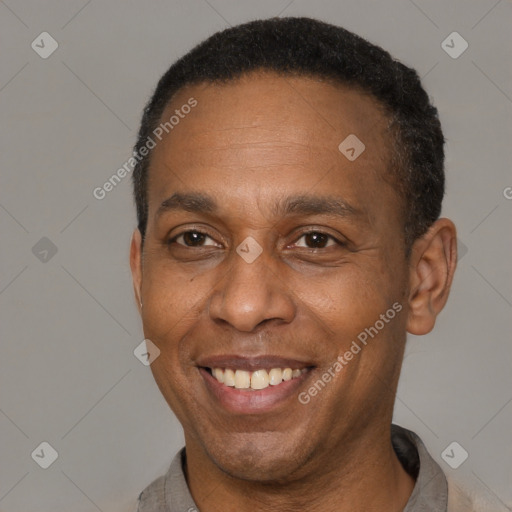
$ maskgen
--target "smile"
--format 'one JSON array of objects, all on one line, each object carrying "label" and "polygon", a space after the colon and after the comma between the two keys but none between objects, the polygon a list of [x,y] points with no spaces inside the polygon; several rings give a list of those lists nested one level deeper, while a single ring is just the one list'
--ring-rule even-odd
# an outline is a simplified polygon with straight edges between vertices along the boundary
[{"label": "smile", "polygon": [[216,403],[215,410],[227,412],[233,414],[258,414],[274,412],[280,409],[284,411],[296,401],[296,397],[306,380],[310,378],[315,366],[309,361],[292,358],[269,355],[255,357],[236,355],[220,355],[203,357],[195,361],[206,388],[209,397]]},{"label": "smile", "polygon": [[217,368],[208,368],[209,372],[217,381],[225,386],[237,389],[252,390],[260,390],[268,388],[270,386],[278,386],[284,382],[299,378],[302,374],[307,372],[306,368],[301,369],[283,368],[257,369],[253,371],[249,371],[240,369],[235,370],[228,368]]}]

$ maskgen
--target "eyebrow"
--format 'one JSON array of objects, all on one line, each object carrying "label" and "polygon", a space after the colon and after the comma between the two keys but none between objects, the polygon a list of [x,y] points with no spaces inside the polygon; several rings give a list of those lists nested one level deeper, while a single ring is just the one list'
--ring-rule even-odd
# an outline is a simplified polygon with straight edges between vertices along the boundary
[{"label": "eyebrow", "polygon": [[194,213],[213,213],[218,209],[216,201],[209,196],[199,193],[174,193],[173,195],[163,201],[156,212],[156,218],[160,217],[162,214],[170,211],[181,210],[188,211]]},{"label": "eyebrow", "polygon": [[341,198],[332,196],[322,196],[300,195],[289,197],[279,203],[274,209],[275,215],[285,215],[298,214],[303,215],[328,214],[342,217],[357,216],[363,213],[351,205]]},{"label": "eyebrow", "polygon": [[[345,218],[352,216],[359,216],[363,213],[339,197],[327,196],[298,195],[288,197],[276,203],[273,208],[274,215],[279,216],[287,216],[295,214],[300,215],[329,214]],[[156,213],[157,218],[163,214],[170,211],[182,210],[194,213],[216,213],[219,209],[216,201],[212,197],[202,193],[175,193],[163,201],[159,207]]]}]

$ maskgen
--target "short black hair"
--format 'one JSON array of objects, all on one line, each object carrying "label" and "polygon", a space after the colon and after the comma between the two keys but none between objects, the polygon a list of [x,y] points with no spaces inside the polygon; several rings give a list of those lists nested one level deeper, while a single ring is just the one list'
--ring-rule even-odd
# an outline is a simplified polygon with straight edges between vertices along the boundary
[{"label": "short black hair", "polygon": [[389,119],[389,128],[393,143],[392,157],[389,166],[393,176],[394,185],[402,199],[404,216],[404,238],[408,252],[413,241],[424,234],[440,214],[444,190],[444,139],[436,108],[432,105],[416,71],[393,59],[388,52],[343,28],[314,19],[302,17],[288,17],[252,21],[216,33],[195,47],[172,65],[160,80],[144,111],[134,153],[138,157],[133,172],[134,197],[136,202],[138,226],[144,241],[148,212],[147,187],[151,152],[142,158],[140,151],[159,124],[165,109],[176,92],[185,86],[201,83],[225,83],[253,71],[269,71],[286,76],[300,76],[327,79],[357,89],[373,96],[385,110]]}]

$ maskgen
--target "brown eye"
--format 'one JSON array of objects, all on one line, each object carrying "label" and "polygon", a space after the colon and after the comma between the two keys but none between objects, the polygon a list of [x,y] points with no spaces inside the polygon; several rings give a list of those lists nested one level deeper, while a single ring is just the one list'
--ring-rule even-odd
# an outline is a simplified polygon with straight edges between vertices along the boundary
[{"label": "brown eye", "polygon": [[[330,236],[324,233],[318,232],[310,232],[302,235],[298,240],[295,245],[301,247],[316,249],[322,249],[336,244],[336,241]],[[304,242],[300,243],[301,239]]]},{"label": "brown eye", "polygon": [[[173,242],[188,247],[197,247],[210,246],[212,245],[217,246],[213,239],[204,233],[197,231],[186,231],[170,240],[171,244]],[[208,241],[209,243],[204,243]]]}]

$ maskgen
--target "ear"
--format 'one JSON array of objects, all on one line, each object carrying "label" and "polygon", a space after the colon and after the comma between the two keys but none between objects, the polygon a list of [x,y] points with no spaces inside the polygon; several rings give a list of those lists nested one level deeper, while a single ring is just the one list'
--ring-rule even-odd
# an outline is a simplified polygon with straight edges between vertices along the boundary
[{"label": "ear", "polygon": [[137,306],[140,313],[142,306],[142,238],[140,231],[137,228],[132,235],[130,250],[130,264],[135,297]]},{"label": "ear", "polygon": [[449,219],[442,218],[435,222],[424,236],[414,242],[411,254],[409,272],[409,287],[407,329],[409,333],[417,335],[424,335],[432,330],[437,316],[446,304],[451,286],[456,266],[457,258],[456,227]]}]

